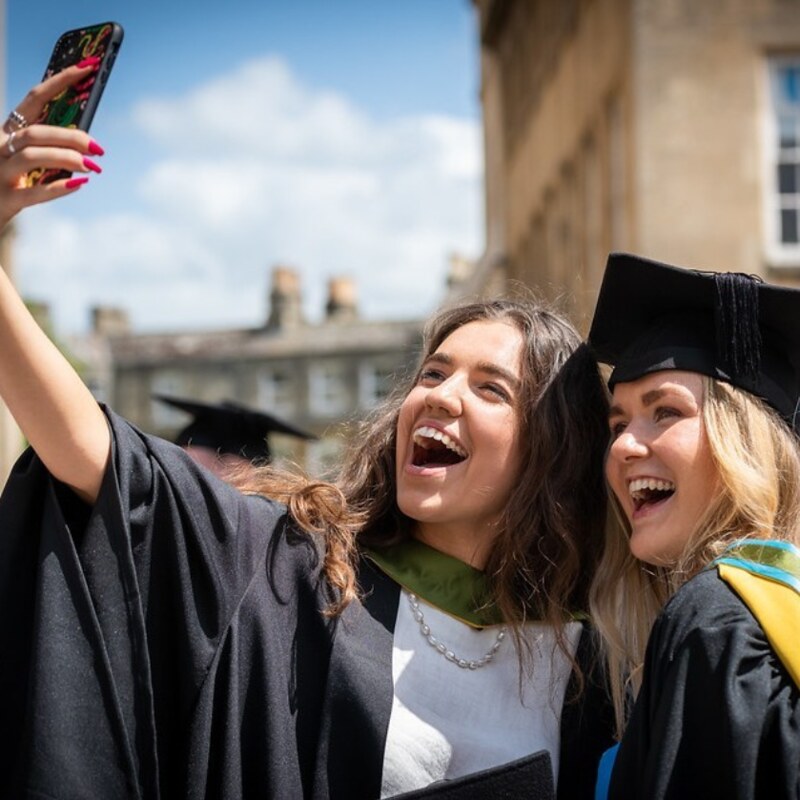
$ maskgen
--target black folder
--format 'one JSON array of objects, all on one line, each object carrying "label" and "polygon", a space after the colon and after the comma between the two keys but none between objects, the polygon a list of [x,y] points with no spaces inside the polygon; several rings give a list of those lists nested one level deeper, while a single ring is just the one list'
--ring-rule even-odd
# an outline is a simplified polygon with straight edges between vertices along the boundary
[{"label": "black folder", "polygon": [[548,751],[544,750],[511,762],[454,779],[436,782],[424,788],[396,795],[391,800],[488,800],[554,800],[555,794],[552,765]]}]

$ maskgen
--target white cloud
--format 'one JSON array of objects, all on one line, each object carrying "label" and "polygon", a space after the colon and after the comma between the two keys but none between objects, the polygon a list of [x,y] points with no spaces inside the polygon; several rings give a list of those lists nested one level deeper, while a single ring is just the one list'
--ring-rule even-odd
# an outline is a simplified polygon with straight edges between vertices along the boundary
[{"label": "white cloud", "polygon": [[22,220],[17,257],[24,270],[23,288],[39,295],[44,287],[60,287],[54,301],[57,322],[73,330],[85,325],[87,305],[109,302],[127,307],[138,330],[258,324],[264,319],[269,269],[276,263],[289,263],[300,270],[310,318],[323,309],[326,278],[345,273],[356,279],[362,312],[367,316],[409,317],[427,313],[442,296],[448,254],[454,250],[478,256],[482,240],[480,132],[476,122],[439,116],[410,117],[389,122],[377,121],[338,94],[303,86],[280,59],[264,57],[200,85],[183,97],[156,98],[137,104],[130,117],[151,157],[122,215],[95,211],[78,225],[63,214],[58,204],[33,210]]},{"label": "white cloud", "polygon": [[329,91],[313,90],[300,84],[283,61],[274,56],[244,63],[234,71],[203,84],[182,98],[159,98],[140,103],[134,110],[134,118],[140,129],[161,146],[185,153],[241,152],[258,157],[316,159],[329,162],[333,159],[354,158],[362,161],[380,150],[381,141],[371,137],[372,127],[367,119],[344,98]]}]

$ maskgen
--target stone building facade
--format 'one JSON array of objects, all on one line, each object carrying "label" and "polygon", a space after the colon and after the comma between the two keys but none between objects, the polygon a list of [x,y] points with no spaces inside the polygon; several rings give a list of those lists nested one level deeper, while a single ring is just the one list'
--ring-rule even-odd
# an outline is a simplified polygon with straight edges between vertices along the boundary
[{"label": "stone building facade", "polygon": [[800,3],[790,0],[474,0],[481,44],[481,95],[485,131],[487,245],[483,260],[484,273],[503,269],[507,278],[535,286],[550,297],[564,296],[578,324],[585,325],[592,308],[608,251],[626,250],[688,266],[760,274],[772,281],[795,283],[800,275]]},{"label": "stone building facade", "polygon": [[263,326],[256,328],[156,334],[130,333],[124,313],[113,309],[94,309],[92,336],[71,343],[72,350],[89,369],[85,377],[94,394],[142,429],[171,439],[190,420],[187,415],[153,399],[155,393],[213,403],[228,400],[266,411],[320,437],[310,442],[276,434],[270,436],[270,446],[277,459],[298,464],[314,474],[322,474],[335,463],[343,442],[352,434],[351,422],[366,415],[415,366],[421,342],[423,320],[373,321],[359,318],[355,286],[348,278],[331,279],[322,322],[309,324],[304,317],[299,275],[293,268],[277,267],[272,271],[268,313]]}]

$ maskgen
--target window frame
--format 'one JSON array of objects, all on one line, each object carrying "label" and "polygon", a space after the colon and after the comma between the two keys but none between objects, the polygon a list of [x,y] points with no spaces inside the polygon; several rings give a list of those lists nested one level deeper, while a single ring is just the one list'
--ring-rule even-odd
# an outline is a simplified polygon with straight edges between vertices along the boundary
[{"label": "window frame", "polygon": [[[770,55],[766,61],[766,110],[764,124],[764,204],[765,256],[769,266],[778,269],[797,269],[800,265],[800,52],[793,54]],[[796,71],[797,97],[793,102],[783,102],[778,92],[780,86],[779,77],[788,67]],[[792,193],[781,193],[778,176],[780,166],[785,163],[793,163],[795,167],[795,187]],[[784,211],[794,211],[797,227],[797,241],[792,242],[784,241],[781,218]],[[780,138],[781,121],[784,117],[793,119],[794,147],[782,148]],[[791,162],[783,156],[792,156]]]},{"label": "window frame", "polygon": [[[309,367],[309,410],[314,417],[333,418],[346,414],[350,409],[351,400],[344,366],[339,361],[314,361]],[[331,386],[336,390],[331,392]]]}]

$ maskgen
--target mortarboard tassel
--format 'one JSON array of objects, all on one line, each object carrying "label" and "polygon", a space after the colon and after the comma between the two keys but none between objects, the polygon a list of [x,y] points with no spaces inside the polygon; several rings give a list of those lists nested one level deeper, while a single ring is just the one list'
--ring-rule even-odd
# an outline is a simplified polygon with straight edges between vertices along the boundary
[{"label": "mortarboard tassel", "polygon": [[725,369],[730,371],[731,377],[749,379],[757,383],[760,368],[761,354],[761,339],[759,313],[759,290],[760,278],[740,273],[715,273],[716,295],[715,318],[718,354]]}]

